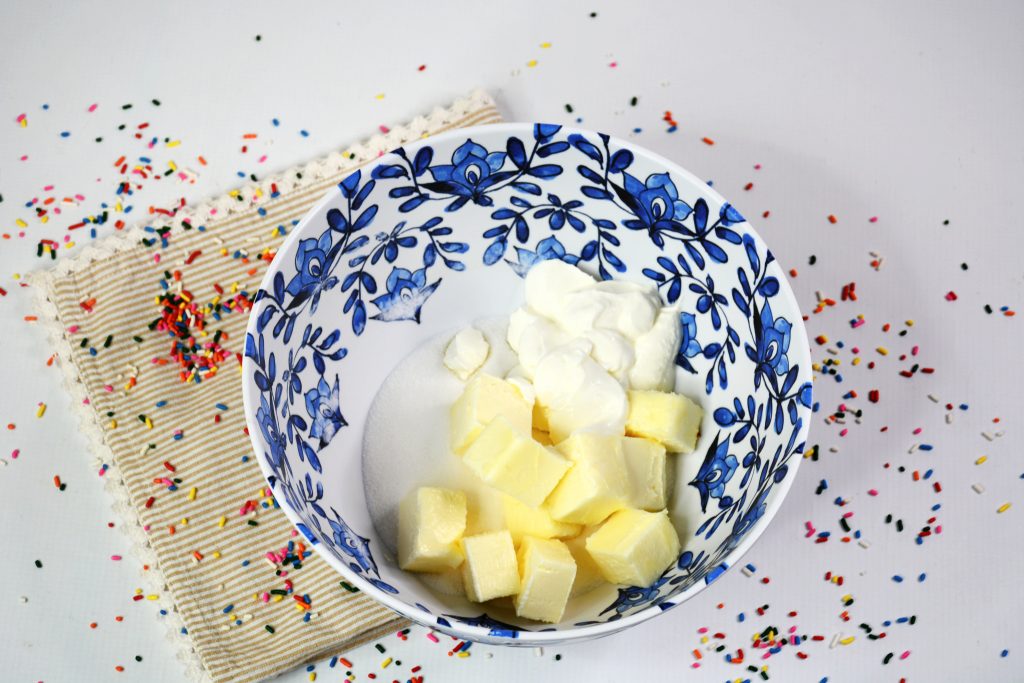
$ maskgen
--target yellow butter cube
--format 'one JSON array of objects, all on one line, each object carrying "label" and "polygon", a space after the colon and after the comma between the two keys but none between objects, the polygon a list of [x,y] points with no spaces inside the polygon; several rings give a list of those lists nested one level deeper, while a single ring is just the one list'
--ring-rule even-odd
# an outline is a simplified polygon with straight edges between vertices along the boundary
[{"label": "yellow butter cube", "polygon": [[602,585],[607,583],[599,568],[586,549],[586,539],[599,527],[590,527],[577,537],[563,540],[575,560],[577,569],[570,596],[575,597],[589,592]]},{"label": "yellow butter cube", "polygon": [[540,431],[536,429],[532,429],[532,439],[545,446],[549,446],[553,445],[549,433],[544,431]]},{"label": "yellow butter cube", "polygon": [[580,524],[597,524],[613,512],[626,506],[628,480],[624,459],[621,437],[577,432],[556,447],[572,461],[572,467],[551,494],[546,502],[546,506],[555,520]]},{"label": "yellow butter cube", "polygon": [[513,384],[505,380],[485,374],[479,374],[468,383],[461,396],[456,400],[451,409],[450,440],[452,450],[457,454],[462,454],[495,416],[501,415],[519,430],[529,434],[531,427],[532,407]]},{"label": "yellow butter cube", "polygon": [[606,579],[613,583],[645,587],[653,583],[671,563],[675,562],[680,552],[680,541],[666,511],[650,512],[630,508],[617,511],[595,532],[587,539],[586,548]]},{"label": "yellow butter cube", "polygon": [[555,624],[561,620],[572,588],[576,572],[575,560],[565,544],[557,540],[525,536],[522,541],[518,553],[518,568],[521,579],[519,590],[514,601],[517,616]]},{"label": "yellow butter cube", "polygon": [[463,462],[484,482],[532,507],[538,507],[556,486],[570,466],[570,462],[553,449],[543,446],[532,439],[527,431],[521,431],[503,416],[496,416],[480,433],[463,455]]},{"label": "yellow butter cube", "polygon": [[539,538],[557,538],[576,536],[583,529],[580,525],[556,521],[552,518],[547,510],[542,507],[531,507],[526,505],[513,496],[503,496],[505,519],[505,525],[511,534],[515,544],[519,545],[524,536],[531,536]]},{"label": "yellow butter cube", "polygon": [[666,450],[661,444],[644,438],[624,437],[623,442],[624,457],[630,485],[629,506],[653,512],[666,508],[667,498]]},{"label": "yellow butter cube", "polygon": [[464,492],[431,487],[421,487],[409,493],[399,506],[398,535],[398,554],[399,564],[402,569],[419,572],[439,572],[457,567],[464,560],[459,540],[466,529],[467,501]]},{"label": "yellow butter cube", "polygon": [[695,447],[703,413],[699,405],[679,394],[648,390],[632,390],[628,392],[629,408],[626,423],[626,434],[630,436],[644,437],[660,442],[669,452],[690,453]]},{"label": "yellow butter cube", "polygon": [[519,577],[516,554],[511,536],[506,529],[462,538],[462,543],[465,559],[462,569],[464,587],[468,598],[474,602],[483,602],[492,599],[516,594],[519,590]]}]

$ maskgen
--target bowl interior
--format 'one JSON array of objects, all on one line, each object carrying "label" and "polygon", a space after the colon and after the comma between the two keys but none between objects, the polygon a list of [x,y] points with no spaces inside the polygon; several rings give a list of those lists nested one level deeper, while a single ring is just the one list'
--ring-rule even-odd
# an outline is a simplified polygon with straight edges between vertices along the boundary
[{"label": "bowl interior", "polygon": [[[243,368],[247,418],[255,452],[281,506],[317,550],[354,585],[418,622],[462,637],[504,643],[548,642],[609,633],[669,609],[713,581],[758,537],[786,493],[804,449],[811,403],[809,350],[801,316],[780,267],[744,218],[709,187],[678,166],[636,146],[592,132],[539,124],[503,124],[451,132],[396,151],[347,178],[305,217],[281,249],[263,283],[251,314]],[[665,301],[680,303],[682,342],[677,358],[677,390],[701,402],[705,412],[700,441],[693,455],[678,456],[671,512],[685,550],[652,586],[600,589],[572,601],[562,623],[550,627],[520,620],[500,605],[477,605],[432,591],[415,575],[401,571],[368,514],[361,455],[366,417],[378,389],[398,363],[428,340],[458,330],[480,318],[506,315],[522,302],[522,276],[535,262],[553,257],[575,264],[597,276],[655,283]]]}]

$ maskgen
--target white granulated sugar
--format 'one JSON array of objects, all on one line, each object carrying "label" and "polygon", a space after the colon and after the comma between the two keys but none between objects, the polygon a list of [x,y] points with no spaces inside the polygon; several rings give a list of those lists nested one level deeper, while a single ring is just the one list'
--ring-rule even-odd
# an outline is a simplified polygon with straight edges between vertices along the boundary
[{"label": "white granulated sugar", "polygon": [[[398,505],[411,490],[423,486],[433,486],[466,491],[470,515],[474,522],[466,533],[471,534],[499,528],[504,524],[501,496],[477,479],[449,449],[449,410],[466,385],[443,365],[444,349],[458,330],[453,330],[425,342],[399,363],[383,383],[370,408],[365,426],[363,448],[363,481],[368,508],[373,523],[388,551],[393,555],[396,550]],[[502,377],[516,364],[516,356],[505,341],[507,319],[481,320],[474,325],[483,332],[491,347],[491,352],[480,371]]]}]

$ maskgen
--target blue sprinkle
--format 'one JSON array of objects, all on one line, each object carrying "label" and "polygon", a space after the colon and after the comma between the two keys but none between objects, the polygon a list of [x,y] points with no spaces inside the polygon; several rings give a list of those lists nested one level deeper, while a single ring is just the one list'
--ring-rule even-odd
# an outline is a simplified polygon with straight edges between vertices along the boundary
[{"label": "blue sprinkle", "polygon": [[70,132],[68,131],[63,131],[59,134],[62,138],[66,138],[70,136]]},{"label": "blue sprinkle", "polygon": [[855,539],[859,539],[861,536],[861,532],[859,529],[854,531],[854,537]]},{"label": "blue sprinkle", "polygon": [[160,408],[166,406],[168,402],[165,400],[160,400],[162,401],[158,401],[155,405],[156,408]]},{"label": "blue sprinkle", "polygon": [[1000,656],[1004,658],[1008,656],[1008,649],[1004,649],[1003,651],[1002,649]]},{"label": "blue sprinkle", "polygon": [[241,459],[241,462],[244,463],[248,462],[249,456],[247,455],[243,455]]},{"label": "blue sprinkle", "polygon": [[303,618],[304,623],[305,622],[309,622],[311,618],[311,613],[307,612],[306,612]]},{"label": "blue sprinkle", "polygon": [[139,157],[139,161],[147,164],[151,163],[151,159],[147,157]]},{"label": "blue sprinkle", "polygon": [[281,124],[277,118],[273,118],[272,121],[273,126],[277,127],[278,126]]},{"label": "blue sprinkle", "polygon": [[234,608],[233,604],[229,604],[223,609],[223,613],[228,614],[226,613],[230,613]]},{"label": "blue sprinkle", "polygon": [[258,208],[257,213],[262,216],[265,216],[267,212],[265,208],[262,207]]},{"label": "blue sprinkle", "polygon": [[933,505],[931,509],[933,511],[937,511],[941,508],[941,504],[940,503],[936,503],[938,504]]},{"label": "blue sprinkle", "polygon": [[188,633],[187,629],[184,627],[183,626],[180,630],[180,633],[183,635],[187,635]]},{"label": "blue sprinkle", "polygon": [[741,612],[741,614],[740,612],[737,617],[737,621],[741,623],[745,621],[745,614]]},{"label": "blue sprinkle", "polygon": [[923,582],[926,578],[926,573],[921,573],[918,577],[918,581],[921,582]]},{"label": "blue sprinkle", "polygon": [[44,110],[48,110],[49,109],[49,105],[48,103],[44,103],[42,106],[43,111]]},{"label": "blue sprinkle", "polygon": [[909,621],[909,617],[901,617],[896,620],[896,623],[905,623]]},{"label": "blue sprinkle", "polygon": [[158,611],[161,616],[166,616],[167,614],[167,610],[163,609],[162,609]]},{"label": "blue sprinkle", "polygon": [[216,402],[215,407],[223,411],[228,410],[228,406],[222,403],[217,403]]},{"label": "blue sprinkle", "polygon": [[751,572],[756,572],[756,566],[751,563],[749,563],[745,565],[746,569]]},{"label": "blue sprinkle", "polygon": [[333,668],[337,665],[338,658],[336,655],[334,658],[333,656],[329,663],[329,667]]},{"label": "blue sprinkle", "polygon": [[812,407],[812,412],[818,412],[820,409],[820,404],[819,402],[815,402]]},{"label": "blue sprinkle", "polygon": [[841,349],[845,347],[845,345],[843,341],[837,341],[836,344],[837,348]]},{"label": "blue sprinkle", "polygon": [[236,174],[237,176],[241,178],[245,178],[246,177],[245,173],[241,171],[237,171]]},{"label": "blue sprinkle", "polygon": [[902,583],[903,579],[903,577],[899,575],[892,575],[892,580],[897,583]]},{"label": "blue sprinkle", "polygon": [[933,446],[930,444],[920,444],[918,449],[925,451],[929,451],[933,450]]},{"label": "blue sprinkle", "polygon": [[241,564],[242,568],[243,567],[249,566],[250,562],[249,560],[243,560]]},{"label": "blue sprinkle", "polygon": [[922,545],[923,543],[923,539],[921,536],[917,536],[915,539],[916,544],[918,545]]},{"label": "blue sprinkle", "polygon": [[306,669],[307,672],[313,672],[315,669],[315,665],[308,665]]},{"label": "blue sprinkle", "polygon": [[932,469],[928,469],[925,473],[923,477],[926,480],[930,478],[933,472],[933,470]]},{"label": "blue sprinkle", "polygon": [[963,403],[959,405],[959,409],[963,411],[964,411],[968,410],[969,406],[967,405],[969,404]]},{"label": "blue sprinkle", "polygon": [[304,129],[300,130],[300,135],[303,137],[307,137],[309,136],[309,132]]},{"label": "blue sprinkle", "polygon": [[642,132],[642,129],[640,128],[634,128],[633,131],[633,133],[638,134]]}]

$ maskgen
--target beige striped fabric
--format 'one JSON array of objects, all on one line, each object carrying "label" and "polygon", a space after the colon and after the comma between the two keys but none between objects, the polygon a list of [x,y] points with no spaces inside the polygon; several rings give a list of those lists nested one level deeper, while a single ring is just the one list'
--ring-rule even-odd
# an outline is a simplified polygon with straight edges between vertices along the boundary
[{"label": "beige striped fabric", "polygon": [[[208,202],[101,242],[48,272],[33,277],[39,307],[64,368],[66,381],[96,455],[110,468],[104,476],[151,581],[154,598],[164,603],[189,676],[194,680],[247,682],[269,677],[318,657],[336,654],[405,625],[396,614],[341,585],[341,578],[314,553],[302,560],[300,569],[282,562],[292,541],[294,556],[301,541],[282,512],[274,507],[245,435],[239,361],[247,315],[243,310],[221,312],[221,320],[207,319],[205,343],[219,330],[219,342],[229,353],[216,374],[197,383],[180,381],[178,363],[168,355],[173,341],[166,332],[149,328],[160,315],[161,280],[188,293],[198,306],[232,301],[238,292],[255,293],[273,252],[283,239],[277,226],[287,229],[347,173],[389,149],[441,131],[501,120],[490,97],[479,91],[444,108],[326,158]],[[168,228],[164,245],[157,231]],[[294,598],[309,597],[308,608]]]}]

